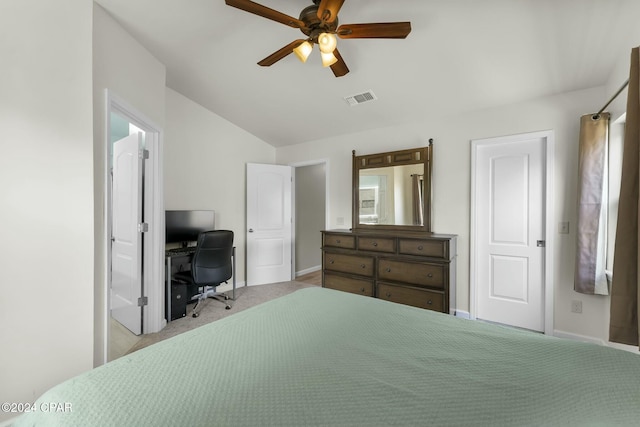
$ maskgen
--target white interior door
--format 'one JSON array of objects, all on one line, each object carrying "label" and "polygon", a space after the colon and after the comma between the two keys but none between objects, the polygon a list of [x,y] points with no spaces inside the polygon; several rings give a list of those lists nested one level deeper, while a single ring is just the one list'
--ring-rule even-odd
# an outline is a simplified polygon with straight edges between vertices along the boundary
[{"label": "white interior door", "polygon": [[128,136],[114,143],[113,150],[112,220],[111,294],[111,313],[112,317],[136,335],[141,334],[142,322],[142,307],[137,303],[142,294],[142,278],[141,259],[142,253],[141,234],[138,228],[142,218],[142,156],[138,156],[142,146],[142,133]]},{"label": "white interior door", "polygon": [[247,164],[247,198],[246,202],[247,210],[247,275],[246,279],[247,285],[255,285],[292,280],[292,168],[288,166],[261,164]]},{"label": "white interior door", "polygon": [[545,331],[545,274],[544,270],[545,248],[545,183],[546,171],[545,138],[538,136],[527,137],[517,136],[484,141],[475,147],[475,258],[477,318],[537,331]]}]

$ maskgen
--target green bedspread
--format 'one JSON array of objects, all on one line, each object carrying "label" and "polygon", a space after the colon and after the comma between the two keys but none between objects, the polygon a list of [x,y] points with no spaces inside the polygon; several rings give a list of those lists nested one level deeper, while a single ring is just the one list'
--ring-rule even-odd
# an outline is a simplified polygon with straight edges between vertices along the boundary
[{"label": "green bedspread", "polygon": [[25,413],[14,426],[285,426],[330,425],[539,426],[640,425],[640,356],[603,346],[558,339],[524,331],[455,318],[449,315],[321,288],[308,288],[244,311],[141,350],[62,383],[44,394],[35,405],[69,404],[71,411]]}]

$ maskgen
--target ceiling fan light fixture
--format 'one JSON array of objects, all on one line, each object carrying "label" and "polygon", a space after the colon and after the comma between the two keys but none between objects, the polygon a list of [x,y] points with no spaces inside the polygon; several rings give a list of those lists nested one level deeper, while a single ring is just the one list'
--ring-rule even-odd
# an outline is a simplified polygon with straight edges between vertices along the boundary
[{"label": "ceiling fan light fixture", "polygon": [[323,67],[328,67],[334,64],[338,61],[337,57],[331,52],[327,53],[323,52],[320,52],[321,54],[322,63]]},{"label": "ceiling fan light fixture", "polygon": [[324,53],[332,53],[335,49],[337,45],[337,39],[334,33],[321,33],[318,37],[318,43],[320,51]]},{"label": "ceiling fan light fixture", "polygon": [[293,51],[298,58],[301,62],[305,63],[309,56],[312,51],[313,47],[311,43],[308,42],[310,41],[304,41],[304,42],[300,44],[300,45],[293,49]]}]

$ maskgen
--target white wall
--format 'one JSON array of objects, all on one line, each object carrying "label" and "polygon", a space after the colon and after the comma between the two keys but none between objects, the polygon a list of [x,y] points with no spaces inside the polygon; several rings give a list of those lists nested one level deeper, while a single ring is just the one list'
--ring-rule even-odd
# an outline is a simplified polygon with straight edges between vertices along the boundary
[{"label": "white wall", "polygon": [[[559,221],[571,221],[571,234],[556,235],[555,246],[551,248],[555,258],[554,275],[555,287],[555,330],[563,332],[606,340],[608,325],[608,298],[581,295],[573,292],[573,284],[577,183],[577,160],[579,121],[581,115],[598,110],[608,95],[603,87],[546,97],[523,103],[448,117],[425,117],[423,121],[411,123],[292,146],[277,148],[277,163],[300,162],[310,158],[330,158],[330,225],[336,227],[337,217],[345,217],[345,224],[350,224],[351,212],[351,150],[356,149],[356,155],[425,146],[429,138],[434,138],[433,206],[433,222],[434,232],[458,234],[457,293],[457,309],[469,312],[470,152],[470,140],[551,129],[555,131],[555,201],[554,220],[549,226],[555,230]],[[583,311],[581,315],[569,312],[572,299],[583,300]]]},{"label": "white wall", "polygon": [[[30,402],[51,386],[71,376],[90,369],[93,364],[93,207],[93,187],[91,66],[92,2],[80,0],[61,0],[54,2],[31,0],[3,0],[0,4],[0,112],[0,266],[0,349],[0,402]],[[0,422],[16,414],[0,412]]]},{"label": "white wall", "polygon": [[117,23],[103,8],[95,3],[93,17],[93,97],[94,145],[95,243],[95,321],[94,365],[104,364],[105,297],[106,293],[105,272],[105,233],[106,225],[104,219],[106,183],[106,157],[107,149],[105,137],[106,109],[105,88],[125,101],[161,129],[164,125],[165,115],[165,89],[166,71],[165,66],[156,59]]},{"label": "white wall", "polygon": [[322,164],[295,167],[295,272],[305,274],[312,270],[321,268],[321,249],[322,240],[320,231],[325,228],[326,221],[325,217],[326,177],[326,165]]},{"label": "white wall", "polygon": [[236,248],[236,279],[239,283],[245,281],[246,179],[246,163],[275,163],[275,149],[271,146],[254,136],[176,92],[166,88],[166,117],[164,151],[164,193],[165,209],[211,209],[216,211],[216,228],[234,230],[234,241]]}]

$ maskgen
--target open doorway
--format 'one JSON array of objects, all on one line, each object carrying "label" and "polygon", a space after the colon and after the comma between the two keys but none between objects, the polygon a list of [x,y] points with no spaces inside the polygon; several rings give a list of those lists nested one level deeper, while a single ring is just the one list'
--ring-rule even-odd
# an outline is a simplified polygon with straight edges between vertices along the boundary
[{"label": "open doorway", "polygon": [[318,273],[318,283],[321,283],[322,254],[321,249],[322,244],[320,231],[327,228],[328,208],[328,160],[321,160],[298,164],[293,164],[295,176],[295,203],[294,207],[295,223],[294,278]]},{"label": "open doorway", "polygon": [[107,91],[106,132],[107,186],[105,206],[106,283],[104,299],[105,303],[105,360],[109,361],[122,355],[136,342],[138,334],[157,332],[165,326],[164,315],[163,258],[164,224],[161,171],[160,129],[125,102]]}]

